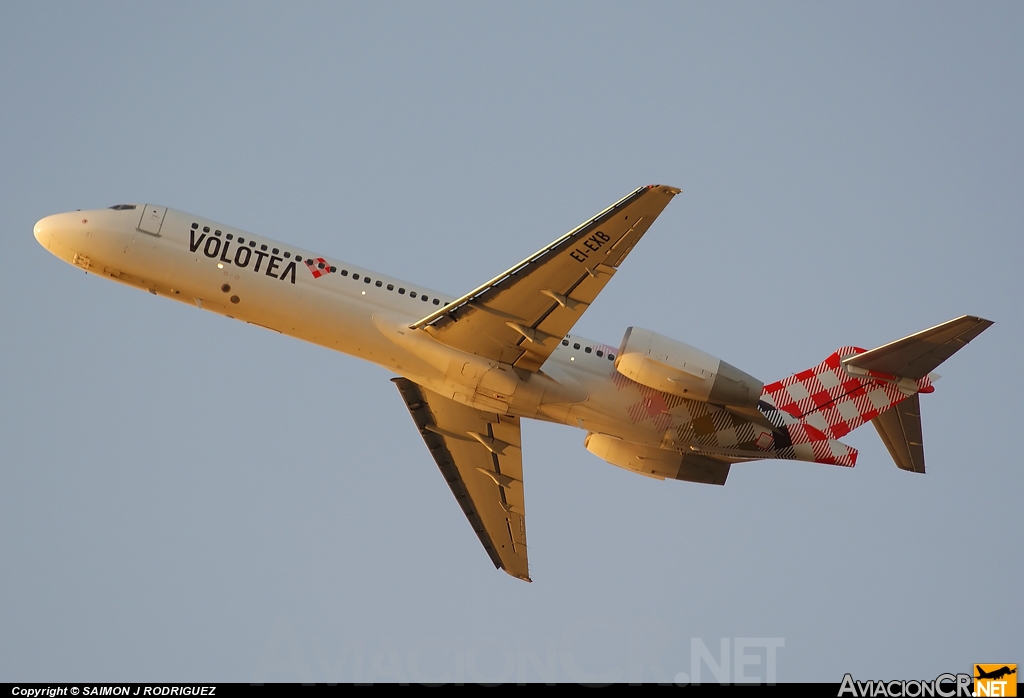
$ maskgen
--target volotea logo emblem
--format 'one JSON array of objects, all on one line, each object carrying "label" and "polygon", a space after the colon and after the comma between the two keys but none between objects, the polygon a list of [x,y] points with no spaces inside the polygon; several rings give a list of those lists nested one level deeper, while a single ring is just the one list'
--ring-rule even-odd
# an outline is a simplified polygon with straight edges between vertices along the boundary
[{"label": "volotea logo emblem", "polygon": [[330,273],[331,265],[325,258],[316,258],[315,260],[307,259],[305,263],[315,279],[317,279]]}]

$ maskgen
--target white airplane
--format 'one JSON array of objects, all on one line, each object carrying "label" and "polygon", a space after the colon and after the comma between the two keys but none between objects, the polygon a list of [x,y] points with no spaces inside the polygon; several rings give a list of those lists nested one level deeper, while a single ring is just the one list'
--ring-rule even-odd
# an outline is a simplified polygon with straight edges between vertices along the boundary
[{"label": "white airplane", "polygon": [[585,448],[612,464],[649,477],[723,485],[733,463],[767,459],[793,459],[853,467],[858,452],[838,439],[871,420],[900,469],[924,473],[918,394],[933,391],[931,370],[993,323],[967,315],[870,351],[844,346],[815,367],[768,385],[704,352],[645,329],[630,327],[617,348],[568,333],[679,189],[654,184],[635,191],[533,255],[458,298],[163,206],[134,204],[48,216],[34,225],[35,238],[53,255],[88,272],[374,362],[399,375],[394,382],[433,458],[495,566],[529,582],[520,419],[526,417],[585,429]]}]

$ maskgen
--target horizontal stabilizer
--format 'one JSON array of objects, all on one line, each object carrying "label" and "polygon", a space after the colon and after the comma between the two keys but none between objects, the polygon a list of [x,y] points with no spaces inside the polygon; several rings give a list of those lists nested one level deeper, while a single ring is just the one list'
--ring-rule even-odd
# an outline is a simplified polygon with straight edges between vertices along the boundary
[{"label": "horizontal stabilizer", "polygon": [[875,349],[844,359],[843,364],[875,372],[917,380],[925,376],[991,325],[992,321],[972,316],[962,316]]},{"label": "horizontal stabilizer", "polygon": [[925,474],[925,468],[920,409],[919,395],[915,394],[874,418],[872,422],[896,464],[900,469]]}]

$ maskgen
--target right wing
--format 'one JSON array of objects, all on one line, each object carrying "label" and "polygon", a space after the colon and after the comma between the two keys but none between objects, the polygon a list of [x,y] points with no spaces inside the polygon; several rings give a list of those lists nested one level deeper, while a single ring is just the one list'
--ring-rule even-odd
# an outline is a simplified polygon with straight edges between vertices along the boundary
[{"label": "right wing", "polygon": [[537,371],[605,286],[630,251],[679,190],[668,186],[652,185],[638,189],[596,216],[485,284],[411,325],[411,329],[424,329],[446,345],[531,372]]},{"label": "right wing", "polygon": [[519,418],[480,411],[424,389],[406,378],[394,378],[395,382],[422,437],[454,495],[495,566],[520,579],[530,582],[527,557],[520,422]]}]

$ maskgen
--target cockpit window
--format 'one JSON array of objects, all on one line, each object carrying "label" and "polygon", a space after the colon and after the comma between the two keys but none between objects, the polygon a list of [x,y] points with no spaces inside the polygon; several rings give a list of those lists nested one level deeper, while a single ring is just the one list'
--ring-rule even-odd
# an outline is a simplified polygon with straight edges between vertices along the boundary
[{"label": "cockpit window", "polygon": [[132,204],[121,204],[108,207],[113,210],[132,210],[136,209],[136,205]]}]

